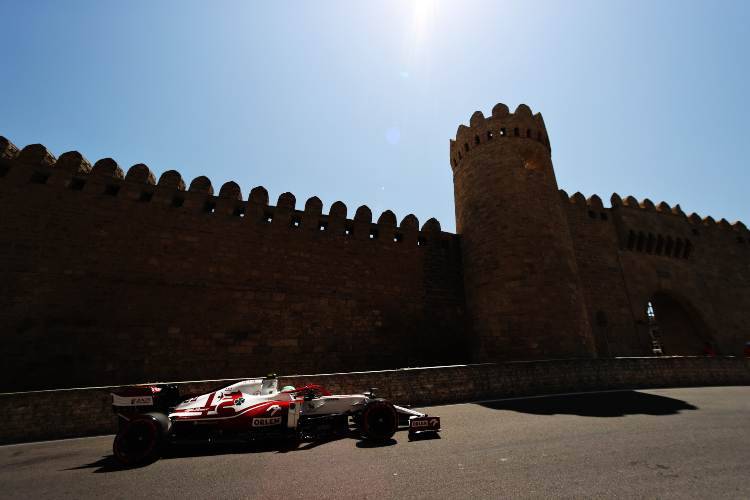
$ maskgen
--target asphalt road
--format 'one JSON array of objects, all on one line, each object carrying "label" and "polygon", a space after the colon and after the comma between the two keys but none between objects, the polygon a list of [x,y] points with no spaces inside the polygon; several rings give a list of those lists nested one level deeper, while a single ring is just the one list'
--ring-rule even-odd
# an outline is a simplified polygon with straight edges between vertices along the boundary
[{"label": "asphalt road", "polygon": [[725,387],[616,392],[434,407],[428,411],[441,415],[444,429],[439,439],[408,442],[406,432],[399,432],[391,445],[373,448],[352,438],[315,444],[303,443],[297,450],[280,452],[270,447],[187,451],[138,469],[120,470],[111,457],[112,436],[0,447],[0,498],[141,498],[150,497],[223,498],[497,498],[501,497],[570,498],[628,497],[649,498],[750,498],[750,387]]}]

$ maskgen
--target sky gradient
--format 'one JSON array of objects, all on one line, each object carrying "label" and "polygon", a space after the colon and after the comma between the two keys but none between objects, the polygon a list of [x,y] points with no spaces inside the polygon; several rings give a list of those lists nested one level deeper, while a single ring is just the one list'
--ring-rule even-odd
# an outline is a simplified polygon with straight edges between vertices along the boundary
[{"label": "sky gradient", "polygon": [[750,33],[750,2],[634,1],[454,1],[298,2],[84,1],[0,1],[5,22],[0,34],[4,57],[0,70],[0,133],[19,146],[41,142],[55,155],[77,149],[92,162],[112,156],[123,169],[144,162],[157,174],[176,168],[186,181],[207,174],[217,193],[224,181],[235,180],[245,196],[257,184],[268,188],[272,205],[285,190],[296,194],[298,208],[314,194],[323,201],[325,214],[336,199],[346,203],[351,218],[358,205],[369,205],[375,219],[388,208],[400,219],[413,212],[422,223],[435,216],[447,231],[455,231],[449,140],[476,109],[488,115],[495,103],[526,104],[545,116],[559,186],[567,191],[601,195],[607,207],[612,193],[680,204],[685,212],[750,223],[750,209],[746,201],[750,147],[747,125]]}]

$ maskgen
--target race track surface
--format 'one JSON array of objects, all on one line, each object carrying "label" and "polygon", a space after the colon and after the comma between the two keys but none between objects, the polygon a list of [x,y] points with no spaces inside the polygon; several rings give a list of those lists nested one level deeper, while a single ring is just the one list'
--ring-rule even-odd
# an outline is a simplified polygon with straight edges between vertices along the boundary
[{"label": "race track surface", "polygon": [[[439,439],[408,442],[407,432],[398,432],[392,444],[375,448],[353,438],[320,443],[303,443],[297,450],[281,452],[270,446],[188,450],[139,469],[120,469],[111,457],[112,436],[0,447],[0,498],[305,498],[603,498],[750,498],[750,386],[613,392],[433,407],[428,412],[442,416],[443,430]],[[54,425],[54,422],[30,422],[30,425]]]}]

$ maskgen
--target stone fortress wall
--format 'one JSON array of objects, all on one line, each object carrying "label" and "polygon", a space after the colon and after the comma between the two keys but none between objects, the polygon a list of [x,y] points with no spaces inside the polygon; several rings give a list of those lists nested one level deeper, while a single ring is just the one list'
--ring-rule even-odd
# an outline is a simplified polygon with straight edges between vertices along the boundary
[{"label": "stone fortress wall", "polygon": [[125,174],[113,159],[98,160],[93,166],[76,151],[55,157],[39,144],[20,149],[0,137],[0,332],[5,352],[0,391],[117,384],[147,381],[238,377],[268,373],[315,373],[514,359],[601,358],[652,354],[654,324],[645,311],[649,301],[654,307],[661,346],[665,354],[700,355],[708,342],[719,354],[741,354],[750,322],[750,234],[743,224],[685,215],[680,208],[613,195],[609,208],[597,197],[569,196],[557,187],[544,120],[523,104],[513,113],[499,104],[488,119],[477,111],[450,146],[456,196],[457,234],[445,233],[433,218],[420,227],[412,214],[400,221],[388,210],[375,221],[366,205],[358,208],[350,219],[344,204],[336,201],[324,215],[321,201],[314,197],[298,208],[294,195],[284,192],[273,207],[264,188],[254,188],[245,199],[235,182],[224,183],[216,197],[207,177],[197,177],[187,187],[177,171],[165,171],[157,180],[146,165],[134,165]]},{"label": "stone fortress wall", "polygon": [[177,171],[164,172],[157,181],[145,165],[131,166],[126,175],[111,158],[98,161],[91,167],[79,153],[66,153],[56,159],[39,144],[18,151],[5,140],[0,178],[0,291],[0,332],[4,347],[1,391],[193,378],[242,377],[248,374],[321,372],[445,363],[462,359],[463,300],[458,237],[441,231],[438,221],[429,219],[421,228],[412,214],[399,223],[389,210],[373,222],[370,210],[362,205],[350,219],[343,203],[334,203],[326,215],[317,197],[297,208],[294,195],[284,192],[273,207],[264,188],[254,188],[245,201],[235,183],[224,184],[216,197],[207,178],[197,177],[187,189]]}]

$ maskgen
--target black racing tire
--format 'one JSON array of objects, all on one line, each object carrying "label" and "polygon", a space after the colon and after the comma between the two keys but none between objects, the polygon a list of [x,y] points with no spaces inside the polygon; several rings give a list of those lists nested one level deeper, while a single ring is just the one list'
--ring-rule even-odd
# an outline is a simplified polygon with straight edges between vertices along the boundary
[{"label": "black racing tire", "polygon": [[131,420],[121,427],[115,438],[113,445],[113,453],[118,462],[128,467],[147,464],[156,460],[159,455],[162,438],[162,432],[160,424],[154,416],[140,416]]},{"label": "black racing tire", "polygon": [[398,415],[392,403],[382,399],[377,399],[368,403],[362,412],[359,419],[362,433],[365,439],[375,441],[386,441],[392,438],[397,429],[398,423]]}]

